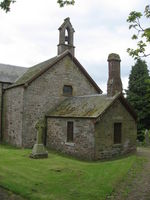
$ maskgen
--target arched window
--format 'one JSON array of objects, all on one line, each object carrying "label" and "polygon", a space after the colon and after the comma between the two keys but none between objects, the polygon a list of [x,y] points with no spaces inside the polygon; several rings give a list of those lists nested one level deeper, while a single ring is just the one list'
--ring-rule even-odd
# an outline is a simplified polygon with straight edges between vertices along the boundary
[{"label": "arched window", "polygon": [[67,27],[65,30],[65,43],[66,45],[70,44],[70,29]]}]

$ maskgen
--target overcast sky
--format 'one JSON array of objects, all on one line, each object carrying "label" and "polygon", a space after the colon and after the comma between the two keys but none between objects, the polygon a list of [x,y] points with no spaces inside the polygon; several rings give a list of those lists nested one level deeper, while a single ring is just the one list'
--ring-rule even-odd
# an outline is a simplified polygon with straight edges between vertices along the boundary
[{"label": "overcast sky", "polygon": [[[104,92],[106,92],[106,87],[108,76],[108,69],[107,58],[109,53],[118,53],[121,58],[121,75],[124,88],[127,87],[129,72],[130,74],[131,67],[134,63],[134,60],[127,55],[126,48],[135,46],[135,42],[130,39],[133,32],[128,30],[128,24],[126,21],[127,17],[132,10],[140,11],[144,10],[145,5],[149,4],[149,0],[92,0],[76,0],[75,6],[68,6],[64,8],[59,8],[56,0],[18,0],[11,8],[11,12],[6,14],[4,11],[0,10],[0,63],[16,65],[26,67],[30,67],[57,54],[58,35],[58,28],[66,17],[70,17],[73,26],[75,30],[75,47],[76,45],[75,53],[76,57]],[[147,59],[147,63],[150,67],[150,59]]]}]

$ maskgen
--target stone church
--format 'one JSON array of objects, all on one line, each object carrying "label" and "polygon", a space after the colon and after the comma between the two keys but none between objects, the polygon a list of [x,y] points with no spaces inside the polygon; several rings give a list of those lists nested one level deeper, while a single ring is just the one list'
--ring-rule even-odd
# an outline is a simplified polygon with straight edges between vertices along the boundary
[{"label": "stone church", "polygon": [[75,56],[74,37],[74,30],[68,17],[59,28],[59,37],[58,52],[57,56],[29,68],[24,68],[15,66],[0,64],[0,127],[0,140],[19,147],[32,148],[36,140],[36,124],[41,120],[45,125],[43,132],[43,142],[46,147],[60,151],[64,153],[85,159],[96,160],[105,158],[109,158],[113,156],[130,152],[136,150],[136,115],[122,94],[122,83],[120,77],[120,59],[119,55],[113,53],[108,56],[108,62],[109,74],[107,86],[107,94],[103,96],[102,91],[80,63]]}]

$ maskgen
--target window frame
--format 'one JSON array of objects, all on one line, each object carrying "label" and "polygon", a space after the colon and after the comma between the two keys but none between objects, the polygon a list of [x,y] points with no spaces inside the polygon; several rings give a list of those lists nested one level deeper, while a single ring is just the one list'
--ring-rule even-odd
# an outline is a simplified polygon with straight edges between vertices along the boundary
[{"label": "window frame", "polygon": [[113,134],[113,142],[115,145],[123,143],[122,142],[122,123],[120,122],[116,122],[112,125],[114,126],[113,129],[114,127]]},{"label": "window frame", "polygon": [[[67,135],[66,142],[69,143],[73,143],[74,141],[74,122],[72,121],[67,121]],[[71,133],[70,131],[71,129]],[[70,127],[69,128],[69,126],[70,126]]]},{"label": "window frame", "polygon": [[[72,96],[73,94],[73,89],[72,85],[64,85],[63,88],[63,95],[66,96]],[[69,93],[65,92],[67,93],[64,92],[65,86],[67,89],[67,87],[71,89],[71,93],[67,92]]]}]

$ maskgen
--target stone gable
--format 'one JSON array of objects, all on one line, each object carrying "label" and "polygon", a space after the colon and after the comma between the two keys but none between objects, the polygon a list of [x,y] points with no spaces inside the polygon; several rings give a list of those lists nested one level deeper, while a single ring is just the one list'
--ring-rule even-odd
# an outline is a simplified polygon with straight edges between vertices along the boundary
[{"label": "stone gable", "polygon": [[[40,76],[32,82],[27,88],[22,86],[17,87],[13,87],[5,91],[5,102],[7,109],[5,116],[5,140],[16,145],[20,146],[22,145],[26,147],[32,147],[34,143],[36,138],[36,134],[35,125],[38,120],[45,117],[47,111],[53,109],[61,102],[67,97],[63,95],[63,85],[71,85],[73,89],[73,96],[78,96],[88,94],[96,94],[98,93],[94,86],[93,86],[76,65],[71,59],[70,56],[66,56],[61,60],[54,66]],[[17,135],[19,136],[17,139]]]},{"label": "stone gable", "polygon": [[[115,155],[118,155],[134,151],[136,150],[136,143],[137,131],[136,122],[134,118],[133,117],[122,104],[119,100],[115,102],[97,122],[95,128],[95,143],[96,151],[95,158],[98,159],[109,158]],[[122,139],[121,144],[114,144],[114,123],[122,123]]]},{"label": "stone gable", "polygon": [[[91,160],[96,160],[108,158],[119,155],[122,155],[136,150],[136,122],[134,117],[130,114],[126,108],[119,100],[115,100],[117,101],[109,107],[109,109],[101,116],[96,119],[90,118],[89,119],[78,117],[58,117],[55,116],[47,117],[47,133],[46,146],[49,148],[55,149],[64,153],[66,153],[77,157],[86,159]],[[121,143],[117,144],[114,144],[114,123],[122,123],[121,139]],[[73,122],[74,127],[73,128],[73,141],[70,143],[67,142],[67,122],[71,122],[69,121]]]},{"label": "stone gable", "polygon": [[4,113],[3,120],[3,133],[4,133],[3,137],[4,141],[5,141],[16,146],[22,147],[22,134],[23,116],[23,109],[24,101],[23,103],[24,97],[24,88],[22,87],[18,87],[16,88],[12,88],[11,90],[7,90],[5,93],[3,105],[3,115]]}]

